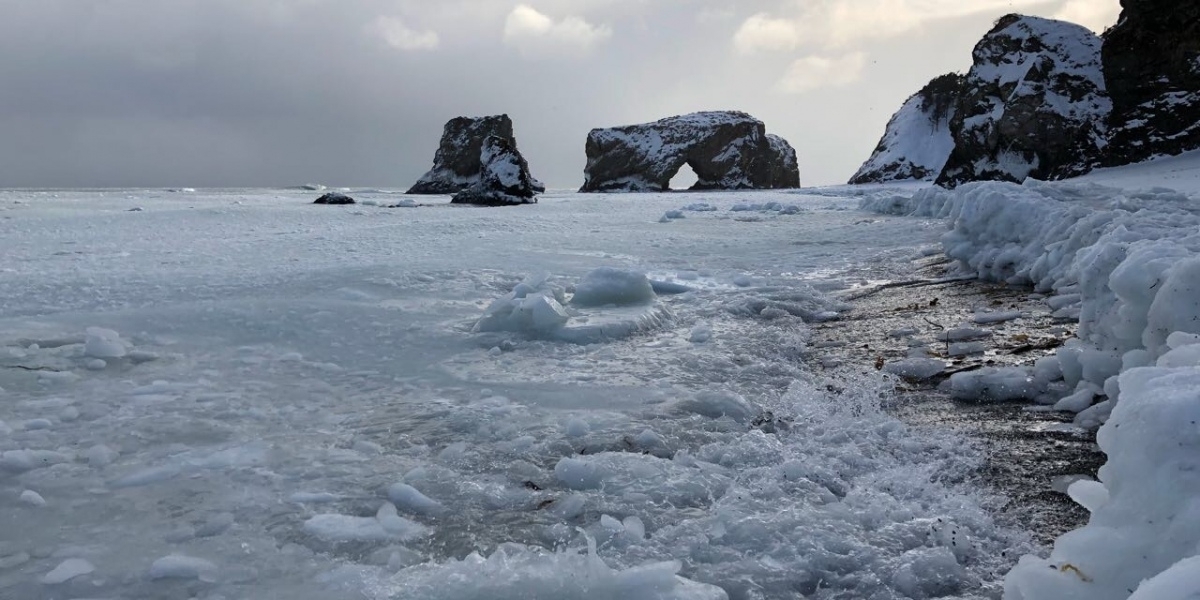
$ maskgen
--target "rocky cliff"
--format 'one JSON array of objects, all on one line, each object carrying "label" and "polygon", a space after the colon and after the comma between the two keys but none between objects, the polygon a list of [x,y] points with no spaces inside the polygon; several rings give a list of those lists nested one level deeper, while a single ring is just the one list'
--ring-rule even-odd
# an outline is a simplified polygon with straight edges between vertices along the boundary
[{"label": "rocky cliff", "polygon": [[[406,193],[413,194],[454,194],[464,190],[479,182],[482,165],[481,156],[485,139],[493,136],[503,139],[515,152],[517,147],[511,119],[505,114],[486,117],[458,117],[451,120],[445,125],[442,137],[434,158],[433,168],[419,179]],[[534,178],[533,185],[539,191],[544,191],[544,186]]]},{"label": "rocky cliff", "polygon": [[916,180],[933,181],[940,174],[954,146],[950,128],[963,88],[964,76],[952,73],[936,78],[907,100],[900,110],[893,116],[872,155],[851,179],[850,184],[874,183],[901,180]]},{"label": "rocky cliff", "polygon": [[766,135],[764,123],[745,113],[730,112],[704,112],[667,118],[653,123],[593,130],[589,133],[586,144],[587,164],[582,192],[634,192],[667,190],[673,176],[687,163],[699,178],[693,189],[763,189],[799,187],[799,171],[794,149],[782,137]]},{"label": "rocky cliff", "polygon": [[1113,104],[1110,142],[1101,159],[1101,164],[1112,166],[1141,161],[1157,155],[1173,155],[1200,147],[1200,3],[1193,1],[1165,0],[1122,0],[1123,11],[1117,25],[1106,32],[1103,47],[1103,69]]},{"label": "rocky cliff", "polygon": [[491,206],[500,206],[536,203],[537,183],[530,174],[527,163],[510,141],[500,136],[489,136],[482,142],[480,158],[481,166],[475,183],[455,195],[452,199],[452,203]]},{"label": "rocky cliff", "polygon": [[1019,15],[1005,15],[974,49],[973,65],[968,73],[949,128],[955,145],[936,183],[951,187],[968,181],[987,180],[1023,181],[1027,177],[1051,179],[1078,168],[1105,145],[1105,123],[1111,110],[1101,66],[1101,39],[1088,29],[1072,23]]}]

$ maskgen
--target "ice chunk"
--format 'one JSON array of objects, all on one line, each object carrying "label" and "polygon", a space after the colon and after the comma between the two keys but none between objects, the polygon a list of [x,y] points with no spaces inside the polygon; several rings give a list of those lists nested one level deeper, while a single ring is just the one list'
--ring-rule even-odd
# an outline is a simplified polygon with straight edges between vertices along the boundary
[{"label": "ice chunk", "polygon": [[212,562],[201,558],[172,554],[158,559],[153,562],[148,572],[148,577],[153,580],[170,579],[198,579],[202,581],[214,581],[218,570],[217,566]]},{"label": "ice chunk", "polygon": [[424,537],[432,533],[430,529],[412,520],[399,516],[396,507],[392,503],[388,502],[381,505],[377,512],[376,517],[382,529],[391,537],[404,541],[410,541]]},{"label": "ice chunk", "polygon": [[689,335],[688,341],[697,344],[705,343],[711,340],[712,336],[712,329],[707,323],[699,323],[692,328]]},{"label": "ice chunk", "polygon": [[568,322],[570,317],[562,305],[564,300],[561,289],[547,284],[544,277],[528,279],[520,284],[509,294],[496,300],[485,311],[485,315],[474,325],[474,331],[479,332],[509,331],[527,333],[536,335],[550,333],[560,328]]},{"label": "ice chunk", "polygon": [[296,492],[289,497],[289,501],[298,504],[306,504],[311,503],[315,504],[336,502],[342,498],[339,495],[326,492]]},{"label": "ice chunk", "polygon": [[959,342],[950,344],[948,351],[948,355],[952,357],[959,357],[982,354],[986,352],[987,348],[986,344],[979,342]]},{"label": "ice chunk", "polygon": [[954,374],[950,379],[951,395],[957,400],[982,403],[993,402],[1005,402],[1021,400],[1029,400],[1037,397],[1043,390],[1033,376],[1027,370],[1019,368],[987,368],[977,371]]},{"label": "ice chunk", "polygon": [[1018,319],[1023,316],[1021,312],[1017,311],[1007,311],[1003,312],[983,312],[975,313],[972,318],[972,322],[976,324],[992,324],[1006,322]]},{"label": "ice chunk", "polygon": [[99,359],[120,358],[126,356],[128,349],[116,331],[98,327],[88,327],[86,331],[86,335],[84,351],[86,356]]},{"label": "ice chunk", "polygon": [[608,598],[626,600],[727,600],[728,596],[721,588],[694,582],[677,575],[682,565],[677,561],[649,563],[623,570],[613,569],[591,552],[585,554],[574,551],[556,552],[513,544],[503,544],[488,558],[475,552],[461,560],[453,560],[443,563],[425,563],[402,570],[393,577],[383,592],[386,597],[419,600],[432,600],[437,598],[505,600],[530,599],[581,600]]},{"label": "ice chunk", "polygon": [[85,452],[84,456],[88,462],[93,467],[103,467],[112,463],[118,455],[116,451],[103,444],[99,444],[92,447]]},{"label": "ice chunk", "polygon": [[42,583],[49,585],[54,585],[63,583],[71,579],[94,572],[95,568],[89,561],[79,558],[70,558],[63,561],[52,570],[44,575],[41,579]]},{"label": "ice chunk", "polygon": [[946,365],[943,360],[928,358],[911,358],[888,363],[882,368],[886,372],[891,373],[908,380],[919,381],[927,380],[943,372]]},{"label": "ice chunk", "polygon": [[414,514],[435,516],[444,513],[445,507],[441,503],[428,497],[412,486],[404,483],[396,483],[389,487],[387,493],[390,500],[400,509]]},{"label": "ice chunk", "polygon": [[30,506],[41,507],[46,505],[46,500],[38,493],[32,490],[25,490],[19,496],[20,501]]},{"label": "ice chunk", "polygon": [[714,419],[728,417],[740,422],[747,422],[759,413],[758,409],[742,396],[730,391],[701,391],[691,398],[677,403],[680,409]]},{"label": "ice chunk", "polygon": [[1080,480],[1073,483],[1068,487],[1067,492],[1072,499],[1090,512],[1095,513],[1108,503],[1109,499],[1109,492],[1102,483],[1090,480]]},{"label": "ice chunk", "polygon": [[937,338],[939,341],[960,342],[976,340],[993,336],[992,331],[967,327],[951,329],[938,334]]},{"label": "ice chunk", "polygon": [[333,542],[360,541],[384,541],[393,537],[381,524],[377,518],[371,517],[359,517],[337,514],[321,514],[309,518],[304,524],[304,529],[306,533],[323,540]]},{"label": "ice chunk", "polygon": [[589,272],[576,286],[574,295],[571,300],[572,305],[583,307],[591,307],[613,305],[623,306],[653,302],[656,296],[649,280],[643,272],[606,267],[602,267]]}]

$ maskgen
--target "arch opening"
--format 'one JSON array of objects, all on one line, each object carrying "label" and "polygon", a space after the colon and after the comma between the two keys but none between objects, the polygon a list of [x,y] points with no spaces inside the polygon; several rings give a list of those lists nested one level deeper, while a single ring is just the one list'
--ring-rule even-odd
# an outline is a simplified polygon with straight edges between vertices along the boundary
[{"label": "arch opening", "polygon": [[698,182],[699,178],[692,167],[689,163],[684,163],[670,180],[668,187],[669,191],[685,191],[689,189]]}]

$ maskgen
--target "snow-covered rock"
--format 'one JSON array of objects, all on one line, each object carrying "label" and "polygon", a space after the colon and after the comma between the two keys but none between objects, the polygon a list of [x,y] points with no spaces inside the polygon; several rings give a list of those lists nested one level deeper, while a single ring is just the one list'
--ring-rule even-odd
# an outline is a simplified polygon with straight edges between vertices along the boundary
[{"label": "snow-covered rock", "polygon": [[[517,147],[511,119],[505,114],[495,116],[479,117],[458,117],[451,120],[445,125],[439,147],[435,155],[433,168],[421,177],[406,193],[413,194],[455,194],[468,188],[479,181],[483,166],[482,153],[485,140],[493,136],[503,139],[515,152]],[[544,185],[531,177],[532,186],[539,192],[544,191]]]},{"label": "snow-covered rock", "polygon": [[989,180],[1022,181],[1027,177],[1049,179],[1074,172],[1103,146],[1106,132],[1103,124],[1111,110],[1101,66],[1101,41],[1093,32],[1077,24],[1012,14],[1001,18],[974,48],[972,65],[950,125],[955,145],[936,183],[952,187],[970,181]]},{"label": "snow-covered rock", "polygon": [[1117,25],[1105,33],[1103,48],[1104,73],[1113,103],[1112,132],[1101,162],[1109,166],[1122,165],[1140,161],[1159,155],[1173,155],[1200,147],[1200,43],[1200,4],[1170,0],[1122,0],[1123,11]]},{"label": "snow-covered rock", "polygon": [[685,164],[690,166],[699,179],[692,189],[767,189],[800,187],[798,165],[795,150],[782,138],[766,134],[764,123],[745,113],[733,111],[714,111],[667,118],[652,123],[593,130],[589,133],[586,144],[587,162],[582,192],[635,192],[668,190],[671,179]]},{"label": "snow-covered rock", "polygon": [[964,76],[952,73],[937,77],[910,98],[892,118],[872,155],[851,178],[849,184],[860,184],[904,180],[919,180],[932,181],[941,173],[954,146],[950,128],[963,87]]},{"label": "snow-covered rock", "polygon": [[356,202],[353,198],[345,194],[334,192],[330,192],[321,196],[314,201],[314,204],[343,205],[355,204]]},{"label": "snow-covered rock", "polygon": [[499,136],[490,136],[483,141],[480,157],[481,166],[476,182],[456,194],[451,203],[493,206],[501,206],[536,203],[536,195],[540,189],[540,184],[530,175],[528,165],[513,143]]}]

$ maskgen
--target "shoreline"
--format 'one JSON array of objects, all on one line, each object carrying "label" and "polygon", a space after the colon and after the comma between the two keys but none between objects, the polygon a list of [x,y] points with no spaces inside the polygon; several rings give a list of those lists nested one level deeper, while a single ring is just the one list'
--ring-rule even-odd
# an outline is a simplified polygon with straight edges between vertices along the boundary
[{"label": "shoreline", "polygon": [[[932,358],[944,359],[948,366],[941,374],[922,382],[897,378],[896,399],[887,410],[908,424],[951,428],[984,445],[987,457],[976,473],[980,485],[1004,499],[995,516],[999,522],[1028,531],[1037,543],[1048,548],[1059,535],[1087,524],[1088,512],[1066,495],[1062,477],[1085,476],[1093,478],[1106,459],[1095,443],[1095,432],[1073,426],[1074,414],[1029,409],[1033,401],[979,404],[956,401],[937,386],[952,374],[987,367],[1030,365],[1073,337],[1078,323],[1052,318],[1052,310],[1031,290],[956,277],[946,271],[951,263],[939,255],[915,261],[914,276],[925,279],[852,289],[843,294],[855,309],[840,320],[812,324],[812,350],[807,358],[815,372],[836,376],[840,373],[868,373],[907,356],[913,348],[925,347]],[[958,357],[947,356],[950,343],[936,339],[940,332],[964,324],[993,333],[981,341],[984,353]],[[970,323],[977,310],[1021,311],[1022,318],[987,324]]]}]

